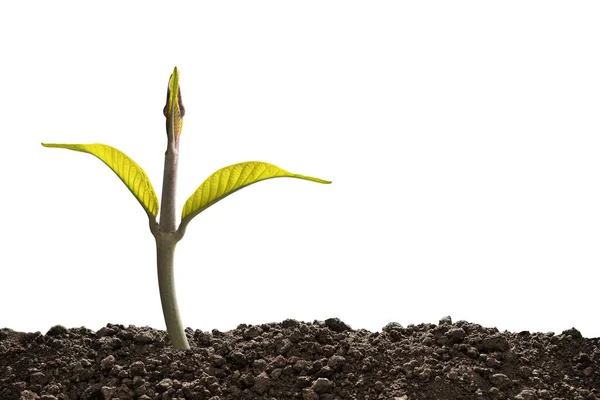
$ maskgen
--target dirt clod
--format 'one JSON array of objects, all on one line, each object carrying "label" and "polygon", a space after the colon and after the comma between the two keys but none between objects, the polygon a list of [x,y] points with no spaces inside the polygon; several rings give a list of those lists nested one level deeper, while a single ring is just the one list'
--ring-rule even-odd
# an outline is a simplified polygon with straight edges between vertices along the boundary
[{"label": "dirt clod", "polygon": [[385,399],[404,400],[429,399],[499,399],[538,400],[569,399],[600,400],[600,338],[584,338],[577,329],[571,328],[558,335],[552,333],[504,332],[463,321],[453,322],[448,315],[438,323],[403,326],[397,323],[387,324],[380,333],[354,329],[337,318],[307,323],[289,319],[282,322],[257,325],[242,324],[229,332],[185,330],[192,350],[178,351],[172,349],[167,333],[149,328],[109,324],[96,332],[83,328],[66,328],[60,325],[53,326],[46,334],[16,332],[7,328],[0,329],[0,400],[31,400],[120,399],[165,400],[186,399],[203,400],[246,399],[359,400]]}]

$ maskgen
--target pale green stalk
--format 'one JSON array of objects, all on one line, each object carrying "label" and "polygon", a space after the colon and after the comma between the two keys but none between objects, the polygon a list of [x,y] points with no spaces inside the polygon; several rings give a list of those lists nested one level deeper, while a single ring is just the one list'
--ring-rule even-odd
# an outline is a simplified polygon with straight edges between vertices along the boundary
[{"label": "pale green stalk", "polygon": [[158,229],[153,231],[156,240],[157,250],[157,267],[160,297],[167,331],[175,349],[186,349],[190,348],[180,316],[176,296],[174,276],[174,257],[176,245],[183,235],[177,233],[175,202],[176,198],[176,187],[177,181],[179,136],[181,127],[180,120],[182,116],[179,108],[181,100],[178,85],[178,76],[174,76],[174,86],[170,80],[166,109],[167,125],[167,135],[168,141],[165,156],[162,196]]},{"label": "pale green stalk", "polygon": [[175,288],[174,275],[174,257],[177,241],[174,235],[160,233],[156,238],[157,254],[157,262],[159,289],[164,318],[168,333],[174,348],[184,350],[190,348],[179,313]]},{"label": "pale green stalk", "polygon": [[182,237],[176,233],[175,208],[175,201],[178,159],[178,152],[175,146],[169,145],[165,154],[165,163],[160,218],[158,229],[153,232],[156,240],[157,252],[157,268],[160,294],[163,313],[167,330],[175,349],[190,349],[189,344],[187,340],[180,316],[176,296],[174,276],[174,257],[176,244]]}]

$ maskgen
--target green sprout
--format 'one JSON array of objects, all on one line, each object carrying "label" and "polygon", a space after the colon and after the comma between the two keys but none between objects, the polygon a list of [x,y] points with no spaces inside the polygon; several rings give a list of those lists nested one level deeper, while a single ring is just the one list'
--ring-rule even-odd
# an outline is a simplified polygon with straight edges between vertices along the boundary
[{"label": "green sprout", "polygon": [[157,223],[159,207],[158,198],[148,177],[142,168],[124,153],[110,146],[103,144],[59,144],[41,143],[46,147],[62,148],[92,154],[106,164],[123,182],[139,202],[148,216],[151,232],[156,240],[159,289],[163,313],[168,334],[175,349],[190,349],[179,314],[174,281],[174,256],[176,245],[182,238],[190,221],[201,212],[231,194],[245,187],[264,180],[281,177],[291,177],[326,184],[332,183],[318,178],[290,173],[272,164],[258,161],[245,162],[234,164],[218,170],[208,177],[185,202],[182,212],[179,227],[176,223],[175,199],[179,150],[179,142],[185,110],[183,106],[179,84],[179,73],[176,66],[170,76],[167,92],[167,101],[163,111],[166,118],[167,144],[165,158],[160,218]]}]

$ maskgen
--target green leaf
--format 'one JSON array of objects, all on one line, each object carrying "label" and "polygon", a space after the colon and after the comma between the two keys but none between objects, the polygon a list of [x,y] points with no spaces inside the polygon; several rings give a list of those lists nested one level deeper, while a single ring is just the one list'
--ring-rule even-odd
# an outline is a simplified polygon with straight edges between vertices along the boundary
[{"label": "green leaf", "polygon": [[146,212],[156,217],[158,213],[158,200],[149,178],[141,167],[124,153],[110,146],[102,144],[54,144],[42,143],[43,147],[56,148],[62,148],[91,154],[95,156],[107,165],[123,182],[144,208]]},{"label": "green leaf", "polygon": [[188,223],[191,219],[204,210],[234,192],[257,182],[269,179],[281,177],[286,177],[302,179],[325,184],[332,182],[313,177],[290,173],[270,163],[254,161],[234,164],[218,170],[205,180],[185,203],[182,212],[182,222]]}]

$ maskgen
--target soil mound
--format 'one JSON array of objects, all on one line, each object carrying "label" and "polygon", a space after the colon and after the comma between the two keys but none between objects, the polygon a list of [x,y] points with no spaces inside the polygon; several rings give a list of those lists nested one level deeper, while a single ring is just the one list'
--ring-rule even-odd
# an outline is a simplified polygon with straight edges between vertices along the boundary
[{"label": "soil mound", "polygon": [[403,326],[391,322],[379,332],[353,329],[337,318],[307,323],[289,319],[282,322],[259,325],[240,325],[230,332],[186,330],[192,350],[176,351],[171,349],[168,335],[163,331],[140,327],[109,324],[96,332],[85,328],[68,329],[59,325],[53,327],[45,334],[16,332],[8,328],[0,329],[0,400],[34,399],[47,400],[88,399],[192,399],[203,400],[246,399],[359,400],[375,399],[398,400],[434,399],[592,400],[600,398],[600,338],[588,339],[573,327],[556,336],[552,333],[503,332],[464,321],[453,322],[446,316],[439,323]]}]

